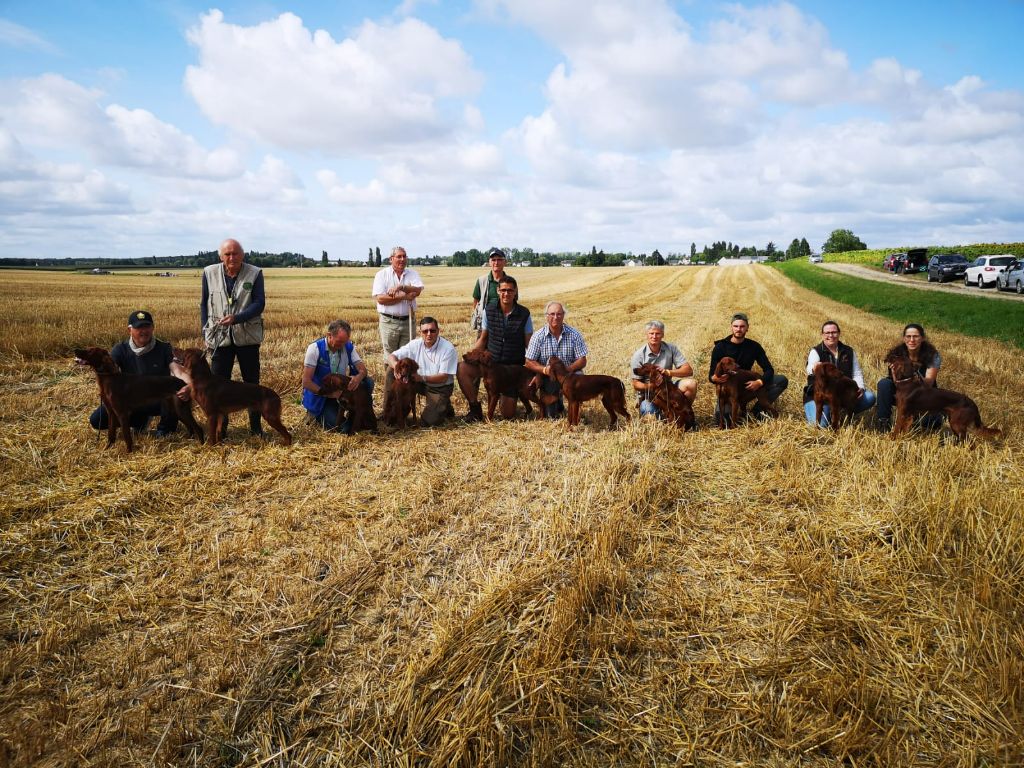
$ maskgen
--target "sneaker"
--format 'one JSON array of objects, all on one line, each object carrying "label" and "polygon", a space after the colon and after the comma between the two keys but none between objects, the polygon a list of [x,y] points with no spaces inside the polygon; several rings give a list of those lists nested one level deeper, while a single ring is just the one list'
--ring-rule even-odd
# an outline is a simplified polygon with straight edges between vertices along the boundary
[{"label": "sneaker", "polygon": [[882,433],[886,433],[891,432],[891,425],[889,421],[880,419],[875,422],[875,428],[878,432]]},{"label": "sneaker", "polygon": [[175,433],[172,431],[160,428],[157,428],[153,433],[154,437],[159,438],[167,438]]}]

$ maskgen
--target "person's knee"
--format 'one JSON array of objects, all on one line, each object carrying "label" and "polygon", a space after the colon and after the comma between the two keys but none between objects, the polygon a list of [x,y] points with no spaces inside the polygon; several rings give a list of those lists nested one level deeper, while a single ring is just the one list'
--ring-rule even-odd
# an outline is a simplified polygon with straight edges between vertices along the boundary
[{"label": "person's knee", "polygon": [[107,415],[104,408],[101,406],[92,412],[89,417],[89,422],[92,428],[98,430],[106,429],[108,425]]},{"label": "person's knee", "polygon": [[649,415],[659,417],[661,414],[659,409],[654,405],[653,401],[647,400],[641,400],[640,402],[639,411],[642,416],[647,416]]}]

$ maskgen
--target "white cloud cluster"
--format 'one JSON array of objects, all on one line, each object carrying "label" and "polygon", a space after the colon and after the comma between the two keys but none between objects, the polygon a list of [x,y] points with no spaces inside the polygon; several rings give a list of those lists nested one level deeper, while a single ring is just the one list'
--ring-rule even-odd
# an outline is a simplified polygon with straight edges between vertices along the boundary
[{"label": "white cloud cluster", "polygon": [[385,26],[366,20],[351,37],[337,42],[325,30],[308,31],[299,17],[287,12],[273,20],[247,28],[225,22],[221,11],[210,11],[187,35],[197,50],[199,63],[188,68],[185,78],[186,87],[210,121],[283,149],[315,150],[343,154],[380,151],[386,147],[443,138],[452,132],[463,107],[458,99],[475,93],[482,81],[459,42],[441,37],[437,30],[413,17]]}]

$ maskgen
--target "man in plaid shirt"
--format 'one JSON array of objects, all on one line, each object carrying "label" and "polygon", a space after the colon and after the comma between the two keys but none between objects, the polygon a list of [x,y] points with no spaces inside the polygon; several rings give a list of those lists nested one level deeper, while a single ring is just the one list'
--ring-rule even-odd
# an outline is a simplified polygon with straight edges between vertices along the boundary
[{"label": "man in plaid shirt", "polygon": [[571,374],[579,373],[586,367],[588,349],[582,336],[578,330],[564,323],[565,309],[561,303],[552,300],[545,308],[546,325],[533,334],[527,349],[525,364],[528,369],[544,376],[541,387],[543,392],[558,395],[557,402],[544,407],[546,418],[556,418],[563,413],[565,409],[561,396],[561,386],[550,375],[547,362],[551,356],[556,356],[564,363]]}]

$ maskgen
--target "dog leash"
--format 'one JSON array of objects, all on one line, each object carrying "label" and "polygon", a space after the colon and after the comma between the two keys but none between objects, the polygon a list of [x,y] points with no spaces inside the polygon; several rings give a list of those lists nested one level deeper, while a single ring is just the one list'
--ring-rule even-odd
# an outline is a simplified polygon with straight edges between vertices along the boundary
[{"label": "dog leash", "polygon": [[209,355],[211,360],[225,339],[226,339],[229,332],[228,327],[218,325],[213,327],[213,335],[218,338],[215,345],[211,348],[208,346]]}]

